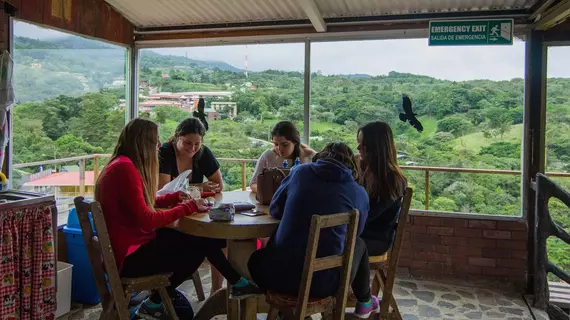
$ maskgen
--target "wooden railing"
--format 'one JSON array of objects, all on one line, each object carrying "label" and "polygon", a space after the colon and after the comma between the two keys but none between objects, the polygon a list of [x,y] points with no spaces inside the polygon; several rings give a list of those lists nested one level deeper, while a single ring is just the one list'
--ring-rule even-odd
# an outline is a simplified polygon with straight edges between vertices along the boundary
[{"label": "wooden railing", "polygon": [[546,176],[539,173],[536,177],[536,181],[532,185],[536,195],[536,204],[535,211],[536,223],[535,236],[536,242],[535,253],[535,269],[534,282],[535,290],[534,301],[534,306],[547,311],[550,319],[568,319],[568,315],[555,305],[550,302],[550,295],[547,274],[551,273],[555,275],[560,279],[570,285],[570,274],[553,263],[548,259],[547,240],[550,236],[556,237],[570,246],[570,235],[551,218],[549,211],[549,202],[550,198],[555,198],[561,201],[570,209],[570,194],[555,182],[547,178]]},{"label": "wooden railing", "polygon": [[[516,170],[483,169],[465,168],[436,167],[430,166],[402,166],[401,168],[406,171],[419,171],[424,172],[424,189],[425,195],[424,210],[411,210],[414,212],[436,212],[429,210],[430,200],[430,181],[431,173],[435,172],[440,173],[488,174],[501,175],[520,176],[522,171]],[[99,159],[104,158],[109,158],[110,154],[94,154],[89,155],[58,159],[35,162],[19,164],[15,164],[13,168],[23,168],[44,165],[57,164],[73,162],[79,162],[80,172],[79,190],[81,195],[85,195],[85,168],[87,160],[93,160],[95,182],[100,172],[100,164]],[[256,163],[257,159],[218,158],[217,158],[218,161],[225,162],[240,163],[242,176],[242,190],[245,191],[248,185],[246,168],[248,163]],[[546,175],[550,177],[561,177],[570,178],[570,173],[556,172],[547,172]]]}]

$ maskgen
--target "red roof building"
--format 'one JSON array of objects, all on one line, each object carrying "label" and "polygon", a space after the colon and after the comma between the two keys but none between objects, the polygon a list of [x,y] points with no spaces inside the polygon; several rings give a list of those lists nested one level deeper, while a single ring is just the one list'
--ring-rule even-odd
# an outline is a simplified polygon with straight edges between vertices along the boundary
[{"label": "red roof building", "polygon": [[[80,186],[80,173],[77,171],[74,172],[60,172],[49,175],[42,178],[24,183],[24,187],[57,187]],[[85,186],[94,186],[94,171],[85,171]]]}]

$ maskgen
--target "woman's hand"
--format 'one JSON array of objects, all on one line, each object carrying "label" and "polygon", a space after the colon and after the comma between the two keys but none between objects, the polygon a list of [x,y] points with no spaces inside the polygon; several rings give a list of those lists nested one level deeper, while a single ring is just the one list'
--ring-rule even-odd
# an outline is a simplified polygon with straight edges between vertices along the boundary
[{"label": "woman's hand", "polygon": [[183,202],[182,203],[187,201],[192,200],[191,198],[186,192],[182,191],[178,191],[179,202]]},{"label": "woman's hand", "polygon": [[218,193],[222,191],[219,184],[215,182],[211,181],[207,181],[199,185],[202,189],[203,191],[208,192],[213,192]]},{"label": "woman's hand", "polygon": [[196,199],[198,200],[194,200],[194,202],[196,205],[198,209],[198,212],[207,212],[211,207],[212,206],[207,200],[203,199]]}]

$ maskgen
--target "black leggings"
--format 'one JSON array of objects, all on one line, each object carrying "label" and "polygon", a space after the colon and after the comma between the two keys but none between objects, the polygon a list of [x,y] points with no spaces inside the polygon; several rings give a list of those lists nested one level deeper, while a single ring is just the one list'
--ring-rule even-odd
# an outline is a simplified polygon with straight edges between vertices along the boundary
[{"label": "black leggings", "polygon": [[355,296],[359,302],[367,302],[371,299],[370,286],[370,272],[369,257],[366,245],[360,237],[357,236],[354,250],[353,261],[351,272],[351,287]]},{"label": "black leggings", "polygon": [[378,256],[382,255],[388,251],[391,248],[392,244],[384,241],[378,240],[367,239],[363,239],[367,248],[369,256]]},{"label": "black leggings", "polygon": [[[231,284],[237,283],[241,278],[226,258],[222,250],[226,245],[225,240],[214,239],[191,236],[170,228],[161,228],[156,231],[156,238],[140,247],[134,252],[125,258],[120,277],[140,277],[163,273],[172,273],[168,289],[170,297],[175,297],[175,289],[181,284],[192,276],[206,258]],[[161,301],[158,294],[154,293],[151,300],[157,304]]]},{"label": "black leggings", "polygon": [[[287,294],[296,295],[298,294],[303,265],[303,260],[296,263],[292,263],[286,260],[282,254],[277,250],[269,246],[253,253],[248,263],[248,268],[253,279],[257,285],[266,290],[272,290]],[[358,301],[367,302],[371,299],[370,288],[370,270],[368,254],[365,243],[360,237],[356,239],[350,278],[352,289]],[[316,273],[311,288],[311,297],[320,298],[337,295],[338,287],[338,281],[333,287],[332,283],[318,283],[319,276]]]}]

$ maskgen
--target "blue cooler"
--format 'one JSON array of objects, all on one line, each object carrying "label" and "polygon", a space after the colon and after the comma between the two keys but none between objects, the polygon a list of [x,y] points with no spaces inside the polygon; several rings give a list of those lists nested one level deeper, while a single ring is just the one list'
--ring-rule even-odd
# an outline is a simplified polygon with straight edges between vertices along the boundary
[{"label": "blue cooler", "polygon": [[[100,298],[97,289],[92,269],[83,237],[83,235],[75,207],[69,211],[67,225],[62,229],[65,234],[68,251],[68,262],[73,265],[72,274],[72,301],[87,304],[95,305],[100,303]],[[94,232],[93,222],[90,215],[91,224]]]}]

